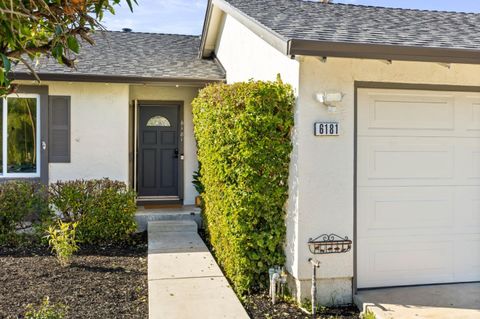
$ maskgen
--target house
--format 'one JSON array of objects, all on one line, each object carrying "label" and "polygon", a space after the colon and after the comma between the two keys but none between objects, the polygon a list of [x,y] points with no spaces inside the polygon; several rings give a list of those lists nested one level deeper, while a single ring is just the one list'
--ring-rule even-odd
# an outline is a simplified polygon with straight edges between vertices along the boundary
[{"label": "house", "polygon": [[[36,143],[31,143],[29,152],[37,154],[35,162],[23,172],[7,162],[6,155],[9,151],[4,148],[3,172],[6,178],[31,177],[50,183],[61,180],[103,178],[107,177],[134,185],[139,195],[140,204],[154,202],[160,198],[163,202],[193,204],[196,194],[191,182],[193,173],[197,168],[195,139],[193,133],[191,102],[196,96],[199,89],[208,83],[224,80],[224,70],[212,59],[198,59],[199,36],[120,32],[101,32],[94,35],[96,46],[84,45],[77,59],[78,63],[75,71],[61,66],[51,59],[41,59],[36,67],[42,83],[37,86],[25,67],[16,70],[14,76],[19,85],[20,98],[36,97],[37,127],[39,131]],[[8,119],[5,109],[3,126],[6,131]],[[4,144],[6,148],[6,132],[4,132]],[[14,101],[16,96],[8,99]],[[27,138],[32,139],[28,132]]]},{"label": "house", "polygon": [[[196,163],[190,103],[201,86],[214,81],[274,80],[278,74],[294,88],[297,98],[287,213],[287,269],[291,276],[292,291],[302,300],[310,295],[311,275],[309,240],[323,234],[333,234],[353,240],[353,250],[347,253],[315,256],[320,262],[318,299],[324,303],[350,303],[357,289],[430,284],[480,281],[480,27],[480,14],[397,9],[293,0],[211,0],[208,6],[203,33],[200,39],[186,36],[107,32],[97,39],[97,47],[83,49],[77,70],[70,71],[46,62],[40,63],[41,86],[34,85],[26,71],[17,71],[16,76],[28,98],[35,97],[40,134],[36,141],[37,165],[34,172],[20,173],[22,177],[36,177],[51,182],[60,179],[108,177],[125,181],[136,187],[142,201],[169,200],[192,204],[195,194],[190,182]],[[314,128],[316,123],[335,127],[327,136]],[[3,173],[11,167],[4,157]],[[14,173],[7,172],[4,177],[15,177]]]}]

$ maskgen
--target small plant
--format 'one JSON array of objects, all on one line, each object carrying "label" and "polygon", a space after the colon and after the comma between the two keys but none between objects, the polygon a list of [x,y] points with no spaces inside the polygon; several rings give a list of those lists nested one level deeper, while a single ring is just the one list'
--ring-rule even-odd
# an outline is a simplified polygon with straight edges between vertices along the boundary
[{"label": "small plant", "polygon": [[312,304],[310,299],[306,298],[304,298],[302,302],[299,303],[299,306],[300,308],[308,313],[310,313],[312,308]]},{"label": "small plant", "polygon": [[376,317],[374,313],[369,310],[367,310],[362,316],[361,318],[364,319],[376,319]]},{"label": "small plant", "polygon": [[199,166],[198,170],[193,173],[193,179],[192,184],[193,184],[195,189],[200,196],[204,191],[204,187],[201,181],[201,173],[200,169],[201,169]]},{"label": "small plant", "polygon": [[66,314],[66,307],[61,304],[56,304],[52,305],[48,297],[46,297],[43,301],[38,310],[35,310],[32,305],[27,306],[27,311],[25,315],[25,319],[63,319]]},{"label": "small plant", "polygon": [[194,171],[192,184],[193,184],[195,189],[199,195],[195,197],[195,205],[198,207],[202,207],[202,194],[204,191],[205,190],[203,185],[201,181],[201,170],[200,165],[198,169],[195,173]]},{"label": "small plant", "polygon": [[61,266],[65,267],[69,265],[71,257],[78,249],[76,237],[76,229],[78,225],[78,222],[70,223],[72,222],[64,222],[60,220],[55,224],[50,226],[47,231],[48,233],[47,237],[49,245],[55,255]]}]

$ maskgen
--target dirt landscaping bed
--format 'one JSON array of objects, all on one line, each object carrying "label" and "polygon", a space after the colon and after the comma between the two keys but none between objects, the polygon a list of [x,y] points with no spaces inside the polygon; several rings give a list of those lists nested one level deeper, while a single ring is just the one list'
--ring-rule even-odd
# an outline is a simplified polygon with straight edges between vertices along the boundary
[{"label": "dirt landscaping bed", "polygon": [[[275,305],[272,305],[271,301],[266,293],[261,294],[256,294],[247,296],[244,305],[252,319],[310,319],[312,316],[302,311],[296,304],[287,302],[280,302]],[[319,312],[316,318],[321,319],[356,319],[360,318],[359,310],[355,307],[352,306],[348,307],[326,308],[319,309]]]},{"label": "dirt landscaping bed", "polygon": [[77,255],[73,257],[71,266],[64,268],[60,267],[56,260],[45,247],[30,249],[14,249],[0,248],[0,318],[22,318],[28,304],[39,305],[45,297],[49,296],[51,303],[60,303],[67,307],[67,318],[148,318],[147,258],[146,237],[142,236],[133,245],[121,247],[83,247]]}]

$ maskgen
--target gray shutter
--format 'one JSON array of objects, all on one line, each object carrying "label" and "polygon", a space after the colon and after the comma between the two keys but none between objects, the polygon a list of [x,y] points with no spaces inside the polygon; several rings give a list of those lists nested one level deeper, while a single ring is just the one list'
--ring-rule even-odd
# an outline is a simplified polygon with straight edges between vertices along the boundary
[{"label": "gray shutter", "polygon": [[70,163],[70,143],[71,145],[70,136],[70,96],[50,96],[49,99],[49,163]]}]

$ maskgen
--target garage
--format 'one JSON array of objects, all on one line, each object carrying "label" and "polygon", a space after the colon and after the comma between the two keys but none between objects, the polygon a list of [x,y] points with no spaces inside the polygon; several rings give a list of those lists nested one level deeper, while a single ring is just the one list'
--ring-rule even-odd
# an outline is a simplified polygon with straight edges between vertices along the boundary
[{"label": "garage", "polygon": [[473,92],[376,89],[359,88],[357,92],[357,288],[366,288],[480,281],[480,93]]}]

